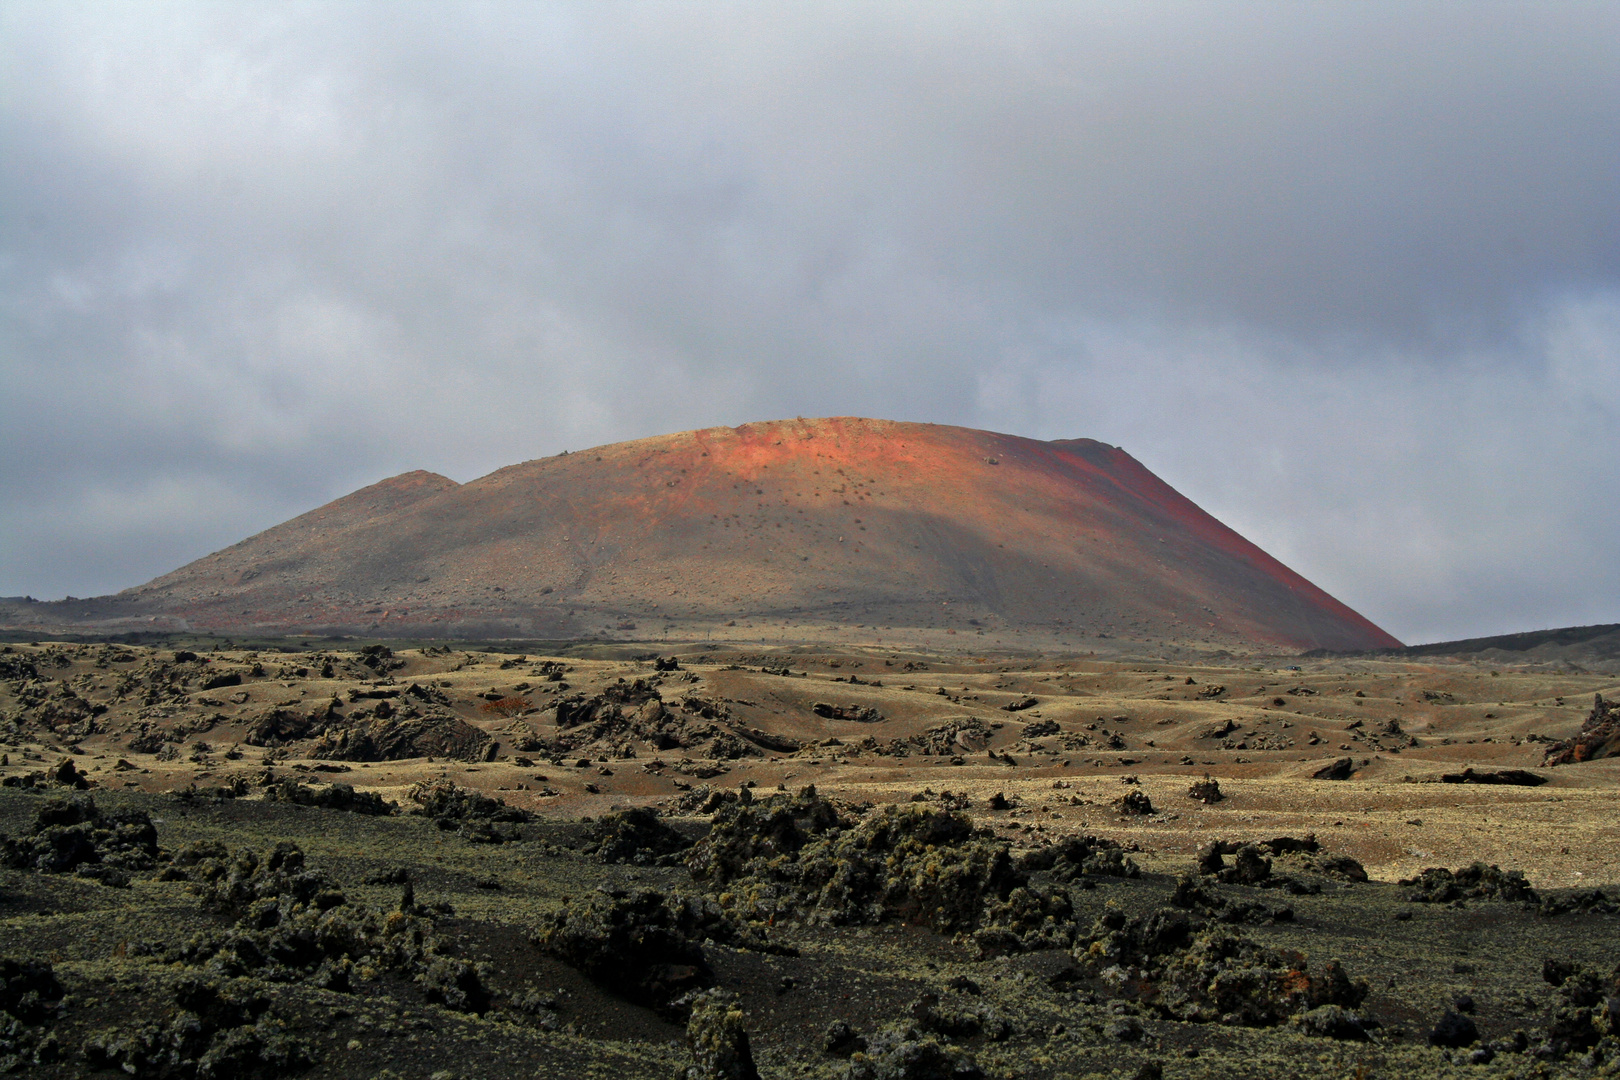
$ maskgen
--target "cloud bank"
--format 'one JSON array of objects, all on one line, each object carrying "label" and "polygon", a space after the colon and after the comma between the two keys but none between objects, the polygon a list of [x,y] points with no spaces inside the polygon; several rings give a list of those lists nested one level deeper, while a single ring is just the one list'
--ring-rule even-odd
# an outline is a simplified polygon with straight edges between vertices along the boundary
[{"label": "cloud bank", "polygon": [[1399,636],[1415,641],[1620,619],[1620,100],[1620,10],[1611,4],[1097,5],[418,4],[28,4],[0,7],[0,594],[85,595],[124,588],[383,476],[420,466],[465,480],[519,459],[667,431],[795,415],[870,415],[1116,442],[1223,520]]}]

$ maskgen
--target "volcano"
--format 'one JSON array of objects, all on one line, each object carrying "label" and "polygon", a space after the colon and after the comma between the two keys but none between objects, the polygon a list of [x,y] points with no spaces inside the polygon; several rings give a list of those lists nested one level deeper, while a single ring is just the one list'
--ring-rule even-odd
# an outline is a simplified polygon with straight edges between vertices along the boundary
[{"label": "volcano", "polygon": [[804,638],[828,633],[894,642],[963,633],[1008,642],[1178,641],[1205,647],[1368,649],[1399,645],[1395,639],[1210,516],[1117,447],[1086,439],[1042,441],[957,427],[853,418],[760,422],[643,439],[519,463],[464,484],[421,470],[386,479],[100,603],[72,605],[103,622],[226,634],[360,633],[380,637],[657,637]]}]

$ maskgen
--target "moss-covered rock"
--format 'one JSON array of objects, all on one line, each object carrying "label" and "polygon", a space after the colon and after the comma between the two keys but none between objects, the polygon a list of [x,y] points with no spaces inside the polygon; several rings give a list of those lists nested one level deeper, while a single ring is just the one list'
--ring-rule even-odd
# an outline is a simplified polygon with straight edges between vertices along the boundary
[{"label": "moss-covered rock", "polygon": [[736,995],[721,989],[699,992],[692,997],[686,1039],[693,1061],[682,1073],[683,1080],[759,1080],[746,1027],[746,1019]]},{"label": "moss-covered rock", "polygon": [[1265,947],[1226,927],[1211,927],[1185,910],[1167,907],[1144,915],[1130,916],[1115,908],[1105,912],[1075,947],[1076,958],[1119,996],[1139,999],[1170,1019],[1266,1027],[1327,1004],[1356,1009],[1368,992],[1365,983],[1352,982],[1335,960],[1312,972],[1302,954]]},{"label": "moss-covered rock", "polygon": [[50,799],[39,808],[31,825],[18,838],[0,837],[0,865],[49,873],[77,872],[80,876],[100,878],[110,884],[126,885],[131,873],[153,869],[159,857],[155,827],[144,811],[119,811],[103,814],[89,795]]},{"label": "moss-covered rock", "polygon": [[415,980],[427,1001],[460,1011],[482,1013],[492,1007],[495,995],[485,986],[485,970],[444,951],[434,931],[432,908],[417,903],[408,882],[398,910],[384,913],[351,901],[324,875],[306,867],[302,851],[290,843],[279,844],[264,856],[247,848],[230,854],[218,843],[203,841],[180,848],[162,878],[187,881],[206,906],[236,918],[224,932],[199,935],[164,955],[167,960],[201,968],[214,978],[252,977],[273,982],[304,982],[336,992],[349,992],[356,977],[391,969]]},{"label": "moss-covered rock", "polygon": [[697,881],[719,886],[750,876],[769,875],[773,869],[794,861],[803,848],[817,838],[851,828],[853,820],[815,792],[814,787],[806,787],[793,797],[776,796],[760,801],[722,800],[716,804],[710,832],[694,846],[685,863]]},{"label": "moss-covered rock", "polygon": [[49,1027],[60,1011],[65,991],[56,977],[51,963],[37,958],[7,958],[0,958],[0,1073],[6,1073],[31,1065],[45,1064],[55,1060],[59,1053],[57,1042]]},{"label": "moss-covered rock", "polygon": [[1126,854],[1125,850],[1117,841],[1086,835],[1066,837],[1056,842],[1025,853],[1018,858],[1017,867],[1022,873],[1042,873],[1057,881],[1072,882],[1086,875],[1138,878],[1141,870]]},{"label": "moss-covered rock", "polygon": [[1620,1053],[1620,963],[1609,973],[1578,965],[1549,962],[1543,966],[1543,978],[1556,987],[1558,1000],[1537,1052],[1539,1056],[1557,1059],[1576,1052],[1590,1052],[1599,1047],[1598,1059],[1614,1060]]},{"label": "moss-covered rock", "polygon": [[913,1024],[903,1024],[884,1029],[869,1038],[867,1048],[853,1053],[841,1080],[979,1080],[984,1075],[971,1054],[921,1031]]},{"label": "moss-covered rock", "polygon": [[[948,934],[972,935],[983,955],[1067,945],[1073,938],[1068,897],[1030,881],[1030,872],[1013,861],[1009,846],[957,810],[921,802],[885,805],[857,819],[807,788],[795,795],[723,804],[717,811],[709,834],[695,845],[685,861],[693,876],[713,892],[727,910],[759,924],[790,918],[835,925],[905,922]],[[1073,874],[1106,852],[1118,857],[1118,850],[1087,838],[1032,861],[1048,873]],[[1123,875],[1135,868],[1111,862]]]},{"label": "moss-covered rock", "polygon": [[1540,898],[1529,885],[1521,871],[1504,871],[1494,865],[1477,862],[1454,871],[1443,868],[1426,868],[1413,878],[1400,881],[1400,885],[1411,889],[1406,896],[1409,901],[1421,903],[1449,903],[1470,899],[1484,899],[1537,904]]},{"label": "moss-covered rock", "polygon": [[485,983],[488,974],[487,969],[458,958],[446,956],[434,956],[425,960],[415,977],[416,984],[422,988],[425,1000],[457,1011],[481,1014],[488,1010],[492,1002],[492,995]]},{"label": "moss-covered rock", "polygon": [[585,850],[607,863],[626,863],[636,865],[669,865],[693,844],[689,839],[663,822],[654,810],[642,806],[619,813],[607,815],[594,824]]},{"label": "moss-covered rock", "polygon": [[1295,1016],[1330,1004],[1349,1009],[1358,1008],[1369,990],[1364,982],[1352,982],[1338,962],[1330,960],[1313,973],[1302,954],[1262,946],[1233,931],[1222,928],[1197,934],[1186,949],[1177,951],[1163,967],[1164,993],[1153,1003],[1164,1015],[1197,1022],[1216,1022],[1254,1027],[1275,1025]]},{"label": "moss-covered rock", "polygon": [[315,1062],[311,1047],[288,1033],[284,1024],[271,1012],[269,998],[249,983],[186,977],[176,986],[173,999],[179,1010],[167,1025],[152,1023],[106,1029],[85,1039],[81,1057],[90,1068],[115,1070],[137,1077],[180,1078],[201,1080],[281,1076],[299,1073]]},{"label": "moss-covered rock", "polygon": [[398,812],[398,805],[373,792],[357,792],[350,784],[336,783],[325,786],[306,785],[290,779],[284,779],[267,787],[264,796],[266,800],[376,816],[387,816]]},{"label": "moss-covered rock", "polygon": [[323,892],[331,891],[331,883],[322,875],[306,868],[304,852],[293,843],[284,841],[262,854],[247,847],[231,853],[219,842],[201,841],[181,847],[160,876],[160,880],[187,881],[206,906],[239,915],[258,901],[286,897],[293,903],[307,903]]},{"label": "moss-covered rock", "polygon": [[476,791],[462,788],[447,780],[433,780],[416,783],[407,791],[407,798],[418,806],[409,812],[440,820],[458,822],[474,819],[507,823],[520,823],[532,820],[533,815],[525,810],[507,805],[503,800],[484,795]]},{"label": "moss-covered rock", "polygon": [[731,921],[713,899],[649,889],[621,890],[598,889],[577,903],[570,903],[537,932],[534,943],[605,988],[629,1000],[679,1014],[681,1008],[671,1003],[680,995],[713,985],[714,977],[701,947],[705,939],[746,947],[761,947],[765,941]]}]

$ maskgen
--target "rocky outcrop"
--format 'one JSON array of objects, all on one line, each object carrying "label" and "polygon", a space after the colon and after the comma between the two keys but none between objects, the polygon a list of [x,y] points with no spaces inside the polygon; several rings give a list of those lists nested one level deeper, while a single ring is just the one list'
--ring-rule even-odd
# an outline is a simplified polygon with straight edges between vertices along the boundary
[{"label": "rocky outcrop", "polygon": [[955,809],[919,803],[882,806],[857,819],[807,788],[796,795],[725,804],[717,811],[709,833],[692,848],[685,863],[696,880],[720,897],[738,918],[767,925],[789,917],[836,925],[906,922],[972,941],[982,956],[1067,946],[1073,934],[1072,904],[1064,890],[1030,880],[1032,870],[1061,878],[1087,872],[1129,877],[1135,869],[1114,845],[1088,837],[1063,847],[1046,860],[1036,857],[1015,863],[1008,845]]},{"label": "rocky outcrop", "polygon": [[854,704],[831,704],[823,702],[817,702],[812,705],[812,712],[819,717],[847,722],[876,723],[883,721],[883,716],[876,708]]},{"label": "rocky outcrop", "polygon": [[488,734],[456,717],[447,715],[431,715],[406,719],[397,716],[329,727],[315,741],[307,755],[315,759],[357,761],[386,761],[425,757],[445,758],[463,761],[483,761],[489,756],[494,743]]},{"label": "rocky outcrop", "polygon": [[1346,757],[1335,760],[1327,766],[1319,768],[1311,774],[1311,779],[1339,781],[1350,779],[1354,772],[1355,767],[1353,759]]},{"label": "rocky outcrop", "polygon": [[750,937],[712,899],[650,889],[597,891],[567,906],[543,925],[535,937],[536,945],[613,993],[676,1016],[685,1010],[677,1000],[681,995],[713,985],[714,975],[702,951],[705,939],[728,944],[749,944]]},{"label": "rocky outcrop", "polygon": [[892,748],[896,750],[907,750],[913,747],[922,754],[942,756],[981,750],[988,744],[993,734],[992,730],[984,721],[974,717],[964,717],[933,726],[926,731],[902,740],[894,740]]},{"label": "rocky outcrop", "polygon": [[687,1043],[694,1062],[681,1073],[681,1080],[760,1080],[745,1025],[746,1019],[736,995],[725,990],[715,989],[698,994],[693,1000],[687,1028]]},{"label": "rocky outcrop", "polygon": [[1525,786],[1538,786],[1547,782],[1546,777],[1520,769],[1507,769],[1479,772],[1469,767],[1458,773],[1441,774],[1438,782],[1452,784],[1471,784]]},{"label": "rocky outcrop", "polygon": [[1270,1026],[1329,1005],[1351,1010],[1358,1008],[1368,992],[1366,983],[1352,981],[1335,960],[1312,970],[1301,954],[1265,947],[1226,927],[1209,927],[1186,911],[1168,907],[1139,917],[1115,910],[1104,913],[1074,948],[1076,959],[1120,997],[1137,999],[1167,1018],[1203,1023],[1213,1022],[1252,1027]]},{"label": "rocky outcrop", "polygon": [[[1287,870],[1345,882],[1366,882],[1370,878],[1361,863],[1348,856],[1326,852],[1312,834],[1302,838],[1285,836],[1259,841],[1214,841],[1199,850],[1197,866],[1200,873],[1212,876],[1225,883],[1278,888],[1297,894],[1319,891],[1319,886],[1274,870],[1274,861]],[[1227,855],[1235,858],[1230,866],[1224,861]]]},{"label": "rocky outcrop", "polygon": [[116,811],[104,814],[89,795],[65,799],[51,799],[41,806],[29,828],[16,838],[0,837],[0,865],[51,873],[75,872],[79,876],[97,878],[108,884],[127,885],[132,871],[152,869],[159,855],[155,827],[144,811]]},{"label": "rocky outcrop", "polygon": [[1592,710],[1578,734],[1572,739],[1554,744],[1545,754],[1543,765],[1553,766],[1620,756],[1620,705],[1605,700],[1601,694],[1596,694]]},{"label": "rocky outcrop", "polygon": [[1493,865],[1477,862],[1454,871],[1444,868],[1426,868],[1414,878],[1401,880],[1399,884],[1412,890],[1406,897],[1409,901],[1424,903],[1454,903],[1469,899],[1485,899],[1515,902],[1539,903],[1539,897],[1529,885],[1521,871],[1511,870],[1505,871]]}]

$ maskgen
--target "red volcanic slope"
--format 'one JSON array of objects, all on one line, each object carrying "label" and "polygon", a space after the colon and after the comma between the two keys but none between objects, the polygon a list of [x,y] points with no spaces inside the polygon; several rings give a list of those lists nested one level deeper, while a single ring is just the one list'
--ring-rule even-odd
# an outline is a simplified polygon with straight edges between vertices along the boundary
[{"label": "red volcanic slope", "polygon": [[1307,648],[1355,649],[1398,645],[1394,638],[1210,517],[1118,448],[1089,440],[1041,441],[954,427],[850,418],[772,422],[686,432],[525,462],[464,484],[418,471],[383,481],[120,595],[133,612],[178,616],[195,629],[238,633],[352,630],[401,636],[584,636],[605,631],[625,637],[687,634],[739,623],[729,637],[865,626],[901,639],[904,631],[1017,632]]}]

